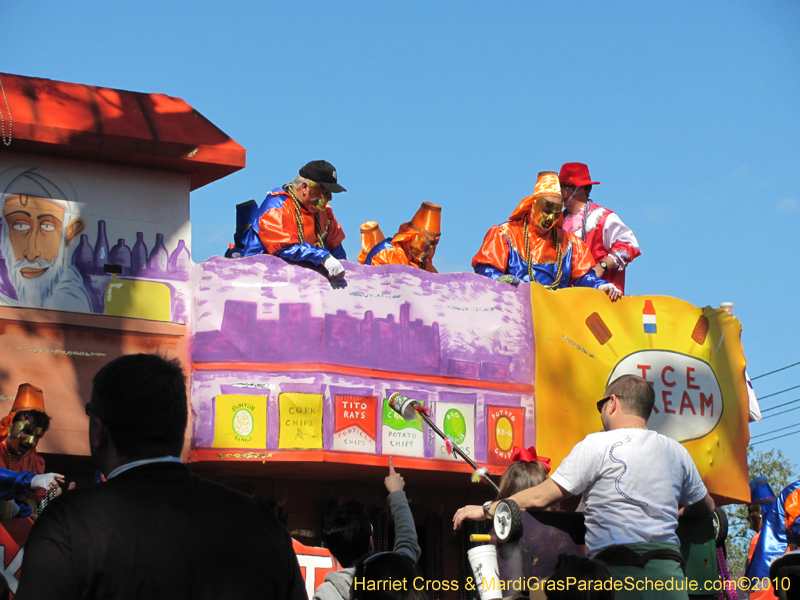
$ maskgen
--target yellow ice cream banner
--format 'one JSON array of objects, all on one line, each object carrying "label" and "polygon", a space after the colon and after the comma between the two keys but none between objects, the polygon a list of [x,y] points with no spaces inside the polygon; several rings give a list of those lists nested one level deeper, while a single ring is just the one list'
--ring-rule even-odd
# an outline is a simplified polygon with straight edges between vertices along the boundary
[{"label": "yellow ice cream banner", "polygon": [[698,308],[675,298],[663,296],[630,296],[613,303],[589,289],[571,288],[554,293],[536,285],[530,287],[535,343],[536,448],[541,454],[552,457],[554,467],[587,435],[603,429],[596,406],[609,382],[622,374],[634,374],[646,378],[654,387],[656,402],[647,427],[682,442],[692,456],[709,491],[720,501],[748,501],[749,495],[746,449],[749,442],[748,415],[748,396],[744,372],[745,360],[741,345],[741,324],[722,309]]}]

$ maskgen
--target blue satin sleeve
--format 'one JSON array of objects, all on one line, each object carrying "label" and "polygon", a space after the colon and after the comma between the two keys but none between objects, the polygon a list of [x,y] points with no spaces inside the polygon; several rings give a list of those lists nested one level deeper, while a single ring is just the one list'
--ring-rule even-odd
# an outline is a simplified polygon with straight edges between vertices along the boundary
[{"label": "blue satin sleeve", "polygon": [[593,270],[589,270],[585,275],[576,279],[573,283],[574,286],[579,287],[589,287],[597,289],[602,285],[609,283],[609,282],[598,277]]},{"label": "blue satin sleeve", "polygon": [[479,264],[474,267],[474,272],[491,278],[496,280],[504,275],[504,273],[495,267],[490,265],[484,264]]},{"label": "blue satin sleeve", "polygon": [[335,258],[339,260],[345,260],[347,259],[345,251],[342,244],[340,244],[334,248],[330,250],[330,254]]},{"label": "blue satin sleeve", "polygon": [[20,509],[15,518],[23,518],[30,517],[33,513],[33,509],[27,502],[21,501],[16,503]]},{"label": "blue satin sleeve", "polygon": [[35,473],[28,471],[17,472],[0,468],[0,500],[6,500],[19,498],[27,495],[31,493],[31,481]]},{"label": "blue satin sleeve", "polygon": [[800,481],[796,481],[785,488],[778,496],[776,502],[770,505],[762,526],[758,542],[752,558],[748,576],[760,578],[769,577],[769,568],[773,560],[784,554],[788,546],[785,521],[785,503],[789,495],[796,489],[800,489]]},{"label": "blue satin sleeve", "polygon": [[328,250],[318,247],[306,242],[287,245],[275,252],[275,255],[287,260],[294,262],[300,262],[304,261],[309,262],[315,265],[319,265],[332,254]]}]

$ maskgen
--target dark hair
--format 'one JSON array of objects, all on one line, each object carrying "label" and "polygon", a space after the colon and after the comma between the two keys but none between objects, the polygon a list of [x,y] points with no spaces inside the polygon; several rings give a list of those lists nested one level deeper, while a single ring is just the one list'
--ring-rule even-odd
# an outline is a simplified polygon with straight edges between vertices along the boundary
[{"label": "dark hair", "polygon": [[356,560],[370,553],[370,542],[372,535],[372,527],[365,506],[360,502],[354,500],[347,503],[330,514],[325,520],[323,527],[323,544],[343,567],[351,567]]},{"label": "dark hair", "polygon": [[505,499],[521,491],[538,485],[544,481],[547,477],[547,473],[543,464],[539,460],[530,462],[519,461],[511,464],[500,479],[499,488],[496,500]]},{"label": "dark hair", "polygon": [[[427,600],[427,595],[424,590],[416,590],[420,583],[419,579],[415,587],[415,579],[422,576],[420,572],[412,559],[403,554],[392,552],[383,552],[372,555],[356,566],[354,579],[353,596],[354,600]],[[393,581],[405,581],[405,586],[397,586],[401,589],[391,589]]]},{"label": "dark hair", "polygon": [[36,410],[23,410],[15,413],[14,417],[12,422],[26,421],[31,423],[35,427],[41,427],[43,432],[46,432],[49,428],[51,419],[50,416],[43,412]]},{"label": "dark hair", "polygon": [[[565,582],[560,585],[555,585],[556,589],[545,589],[545,594],[548,600],[613,600],[615,596],[611,574],[603,564],[585,557],[563,553],[558,556],[555,570],[549,578],[547,582]],[[579,581],[592,582],[584,588],[580,589]],[[569,585],[565,583],[571,578]],[[601,581],[606,585],[599,585]]]},{"label": "dark hair", "polygon": [[605,396],[615,395],[619,399],[624,413],[641,417],[647,420],[651,414],[655,401],[655,394],[652,386],[644,379],[635,375],[622,375],[608,385],[605,392]]},{"label": "dark hair", "polygon": [[588,198],[591,192],[593,185],[591,184],[587,184],[589,185],[582,186],[584,187],[587,198]]},{"label": "dark hair", "polygon": [[107,427],[112,442],[118,453],[124,457],[165,454],[178,456],[182,450],[188,415],[185,376],[180,362],[176,359],[169,360],[155,354],[134,354],[120,357],[103,366],[94,377],[89,412],[96,417]]}]

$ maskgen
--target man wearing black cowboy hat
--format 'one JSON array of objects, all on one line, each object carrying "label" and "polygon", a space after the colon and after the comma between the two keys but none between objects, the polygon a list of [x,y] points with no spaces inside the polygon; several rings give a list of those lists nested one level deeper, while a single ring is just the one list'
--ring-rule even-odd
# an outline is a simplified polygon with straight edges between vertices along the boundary
[{"label": "man wearing black cowboy hat", "polygon": [[337,172],[333,165],[323,160],[314,160],[302,167],[292,183],[284,185],[271,191],[253,216],[247,219],[250,226],[239,235],[235,236],[236,245],[229,248],[226,256],[234,258],[265,252],[293,262],[307,262],[324,267],[330,277],[342,275],[345,269],[340,261],[347,258],[342,243],[345,235],[328,204],[333,194],[347,191],[337,181]]}]

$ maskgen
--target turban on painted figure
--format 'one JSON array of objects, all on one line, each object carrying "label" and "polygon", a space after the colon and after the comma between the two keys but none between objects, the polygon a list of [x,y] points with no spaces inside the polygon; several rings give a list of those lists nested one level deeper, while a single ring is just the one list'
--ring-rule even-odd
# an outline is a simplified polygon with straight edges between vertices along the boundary
[{"label": "turban on painted figure", "polygon": [[85,227],[84,221],[75,212],[73,204],[63,190],[67,187],[58,185],[35,169],[25,169],[4,174],[2,201],[3,226],[0,235],[0,247],[16,298],[0,290],[0,304],[82,312],[91,312],[91,303],[79,273],[66,259],[66,249]]}]

